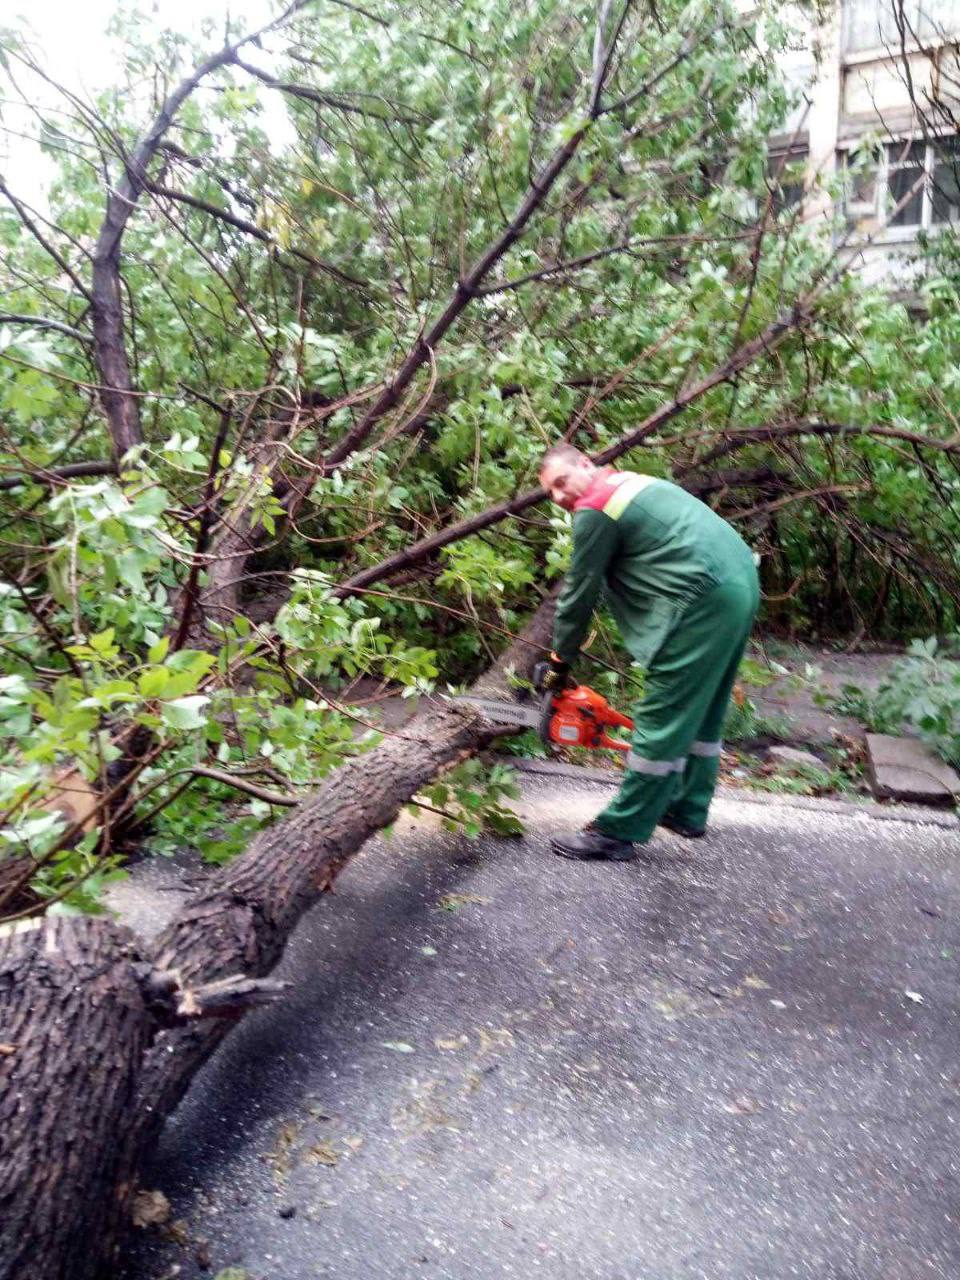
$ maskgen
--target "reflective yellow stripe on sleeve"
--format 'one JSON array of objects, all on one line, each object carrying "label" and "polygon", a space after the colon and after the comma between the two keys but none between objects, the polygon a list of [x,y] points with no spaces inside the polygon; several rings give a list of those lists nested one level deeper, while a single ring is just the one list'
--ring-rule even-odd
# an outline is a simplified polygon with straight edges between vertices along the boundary
[{"label": "reflective yellow stripe on sleeve", "polygon": [[628,505],[636,495],[654,481],[656,477],[626,472],[618,479],[615,490],[602,509],[603,513],[615,520],[619,519]]}]

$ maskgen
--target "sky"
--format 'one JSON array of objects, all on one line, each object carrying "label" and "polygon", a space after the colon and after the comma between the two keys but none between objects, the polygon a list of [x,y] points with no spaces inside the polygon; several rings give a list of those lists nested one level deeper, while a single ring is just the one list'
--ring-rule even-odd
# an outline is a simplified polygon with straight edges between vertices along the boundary
[{"label": "sky", "polygon": [[[2,23],[33,31],[35,48],[52,77],[85,99],[111,84],[117,59],[117,44],[105,33],[111,18],[124,6],[114,0],[13,0],[12,11],[5,11]],[[140,0],[136,7],[154,21],[159,29],[171,29],[199,35],[200,25],[205,18],[225,19],[228,14],[252,31],[270,20],[278,7],[269,0],[154,0]],[[13,191],[41,209],[45,203],[44,191],[52,176],[52,165],[30,141],[0,132],[0,172]],[[8,90],[0,69],[0,96],[4,104],[4,125],[10,130],[29,132],[34,128],[29,117],[11,108]],[[280,138],[286,135],[282,104],[278,101],[265,122],[268,132]],[[51,88],[36,84],[36,105],[52,104],[57,96]]]}]

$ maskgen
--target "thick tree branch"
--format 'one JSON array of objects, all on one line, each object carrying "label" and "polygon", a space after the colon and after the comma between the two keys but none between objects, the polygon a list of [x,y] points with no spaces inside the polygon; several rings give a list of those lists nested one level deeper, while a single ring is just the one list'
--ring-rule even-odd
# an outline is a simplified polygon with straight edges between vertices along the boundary
[{"label": "thick tree branch", "polygon": [[145,187],[148,167],[178,112],[203,79],[220,68],[235,63],[239,49],[282,24],[308,4],[311,0],[295,0],[278,18],[222,48],[188,74],[165,99],[160,110],[125,162],[123,177],[109,193],[106,210],[93,254],[92,301],[95,352],[102,385],[101,395],[117,460],[142,441],[139,405],[134,390],[126,348],[120,274],[121,246],[125,229]]},{"label": "thick tree branch", "polygon": [[0,313],[0,324],[14,324],[26,327],[55,331],[72,338],[84,344],[91,344],[93,340],[90,336],[71,326],[58,320],[42,317],[11,313]]},{"label": "thick tree branch", "polygon": [[113,461],[95,460],[48,468],[38,466],[34,469],[26,470],[22,473],[0,479],[0,492],[31,484],[53,486],[60,482],[82,477],[117,474],[117,468]]},{"label": "thick tree branch", "polygon": [[350,101],[340,95],[322,92],[313,88],[289,82],[278,81],[268,73],[259,68],[238,58],[235,63],[253,77],[258,79],[269,87],[297,98],[335,109],[388,123],[399,122],[414,125],[428,122],[425,117],[405,115],[399,113],[388,115],[373,111]]},{"label": "thick tree branch", "polygon": [[[154,195],[187,205],[211,216],[270,246],[280,249],[275,239],[266,231],[255,224],[234,214],[228,210],[187,193],[148,180],[144,185]],[[366,282],[321,259],[294,247],[284,250],[313,266],[334,276],[347,283],[364,288],[370,288]]]},{"label": "thick tree branch", "polygon": [[[707,467],[719,459],[743,448],[762,443],[768,443],[799,436],[836,436],[849,439],[869,437],[897,439],[916,446],[960,456],[960,435],[947,440],[902,428],[881,424],[857,425],[803,421],[774,424],[767,426],[737,428],[726,433],[719,443],[702,457],[676,467],[676,474],[682,475],[692,470]],[[658,446],[666,442],[656,441]]]}]

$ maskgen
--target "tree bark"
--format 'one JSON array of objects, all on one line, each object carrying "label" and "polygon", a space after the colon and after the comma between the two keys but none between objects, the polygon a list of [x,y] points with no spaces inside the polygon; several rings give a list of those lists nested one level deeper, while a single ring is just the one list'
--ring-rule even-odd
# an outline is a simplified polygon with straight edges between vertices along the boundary
[{"label": "tree bark", "polygon": [[124,164],[124,173],[115,187],[108,188],[106,208],[93,253],[91,292],[94,351],[101,384],[100,394],[110,431],[116,461],[142,441],[140,411],[127,356],[121,288],[121,250],[124,233],[147,182],[148,168],[180,108],[209,73],[235,62],[238,51],[303,8],[307,0],[294,0],[276,20],[228,44],[203,62],[178,84],[165,100],[158,113]]},{"label": "tree bark", "polygon": [[[133,935],[99,918],[52,918],[0,931],[0,1222],[0,1280],[88,1280],[109,1275],[124,1238],[140,1162],[193,1078],[233,1025],[214,1018],[166,1027],[149,995],[158,974],[200,992],[226,978],[260,979],[274,968],[295,925],[371,835],[395,819],[403,805],[440,770],[474,753],[499,731],[469,706],[434,700],[403,729],[331,773],[317,791],[286,818],[260,834],[244,854],[208,880],[139,959]],[[526,675],[549,640],[552,596],[538,609],[524,633],[482,681],[484,692],[505,688],[507,667]],[[263,989],[264,983],[231,983],[231,987]]]},{"label": "tree bark", "polygon": [[127,1125],[136,1094],[136,1083],[152,1027],[136,977],[134,934],[98,918],[49,917],[0,928],[0,1276],[5,1280],[86,1280],[96,1274],[97,1245],[119,1198],[126,1199],[128,1188],[119,1183],[117,1135]]}]

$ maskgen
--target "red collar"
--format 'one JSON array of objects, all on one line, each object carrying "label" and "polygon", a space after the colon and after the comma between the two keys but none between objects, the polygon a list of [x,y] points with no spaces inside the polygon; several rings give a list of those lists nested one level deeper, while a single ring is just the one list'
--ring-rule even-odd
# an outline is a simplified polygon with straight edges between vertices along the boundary
[{"label": "red collar", "polygon": [[589,487],[577,500],[573,507],[574,512],[584,509],[602,510],[611,496],[615,487],[615,483],[622,473],[616,472],[611,468],[607,467],[600,470],[591,483]]}]

